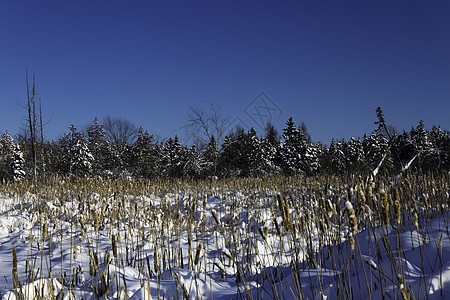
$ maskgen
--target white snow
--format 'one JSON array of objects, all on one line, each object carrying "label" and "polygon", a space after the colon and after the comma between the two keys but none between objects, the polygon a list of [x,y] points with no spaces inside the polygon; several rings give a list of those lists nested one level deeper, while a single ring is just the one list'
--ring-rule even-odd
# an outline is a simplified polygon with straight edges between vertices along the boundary
[{"label": "white snow", "polygon": [[[364,230],[353,237],[357,245],[353,255],[348,246],[344,227],[341,233],[343,242],[336,245],[323,245],[318,229],[311,229],[310,236],[291,233],[277,234],[274,219],[282,227],[283,218],[272,214],[270,205],[254,203],[249,205],[243,203],[250,198],[243,193],[237,193],[223,201],[217,196],[189,198],[184,194],[151,195],[118,199],[113,203],[114,197],[103,198],[98,194],[89,194],[81,206],[76,197],[60,199],[56,197],[40,200],[29,192],[20,197],[6,196],[0,198],[0,290],[2,299],[27,299],[61,297],[57,299],[95,299],[97,293],[109,299],[147,299],[170,298],[207,299],[272,298],[295,299],[300,293],[306,298],[338,299],[337,290],[351,291],[354,299],[369,298],[368,285],[373,299],[380,299],[384,293],[388,298],[398,298],[402,287],[415,294],[416,299],[445,299],[450,291],[450,239],[448,231],[448,211],[432,219],[422,219],[421,223],[426,229],[406,226],[401,230],[380,226]],[[126,208],[118,211],[123,214],[120,221],[108,221],[114,219],[111,215],[98,224],[76,221],[96,211],[112,215],[112,209],[122,205]],[[14,288],[12,252],[15,247],[17,255],[17,278],[20,286]],[[164,224],[163,214],[171,214],[173,222]],[[190,228],[181,226],[191,216],[193,220]],[[125,211],[132,206],[138,209],[133,216]],[[231,199],[238,200],[238,206],[231,211]],[[347,200],[344,207],[349,211],[354,206]],[[242,239],[233,241],[232,230]],[[113,249],[112,234],[115,238],[116,254]],[[212,215],[213,211],[220,221],[218,225]],[[265,227],[269,228],[266,236],[261,234]],[[402,245],[402,251],[396,251],[398,243]],[[315,264],[308,263],[308,258],[314,258]],[[98,264],[92,274],[93,261]],[[47,212],[39,216],[38,209]],[[301,213],[297,219],[308,217]],[[442,245],[437,242],[442,234]],[[291,208],[291,217],[296,216]],[[293,264],[300,264],[295,270]]]}]

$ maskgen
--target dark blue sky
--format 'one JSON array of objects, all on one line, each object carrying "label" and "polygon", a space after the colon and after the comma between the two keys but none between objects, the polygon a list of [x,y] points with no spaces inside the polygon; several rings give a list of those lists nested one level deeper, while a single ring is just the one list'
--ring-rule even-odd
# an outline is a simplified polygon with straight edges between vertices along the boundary
[{"label": "dark blue sky", "polygon": [[[43,1],[1,0],[0,6],[0,130],[17,133],[26,111],[18,104],[26,101],[25,69],[36,73],[37,89],[42,99],[45,119],[52,118],[45,131],[49,139],[58,138],[72,123],[79,128],[91,123],[95,116],[120,116],[141,125],[151,133],[164,137],[183,135],[182,128],[189,106],[208,109],[210,102],[221,105],[223,114],[249,127],[254,126],[261,134],[260,121],[269,117],[280,131],[290,116],[298,123],[305,122],[314,141],[329,143],[332,138],[348,138],[369,133],[375,128],[375,108],[381,106],[388,122],[400,130],[409,129],[422,119],[428,128],[435,124],[450,130],[450,1],[255,1]],[[256,98],[262,90],[270,99]],[[251,115],[257,108],[264,117]]]}]

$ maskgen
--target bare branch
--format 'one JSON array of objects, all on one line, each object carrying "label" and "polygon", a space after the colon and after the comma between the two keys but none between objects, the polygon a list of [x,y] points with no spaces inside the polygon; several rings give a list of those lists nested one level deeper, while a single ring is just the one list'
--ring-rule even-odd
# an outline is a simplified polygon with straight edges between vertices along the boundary
[{"label": "bare branch", "polygon": [[223,141],[223,138],[225,127],[229,119],[220,115],[220,106],[210,103],[210,112],[206,113],[204,110],[197,108],[190,107],[186,118],[186,122],[183,128],[185,132],[187,140],[190,140],[196,144],[197,144],[198,149],[208,144],[213,135],[215,137],[219,144]]},{"label": "bare branch", "polygon": [[106,134],[106,139],[114,145],[122,149],[125,145],[131,145],[137,137],[138,129],[135,124],[128,120],[118,117],[112,117],[108,115],[103,120],[104,129]]}]

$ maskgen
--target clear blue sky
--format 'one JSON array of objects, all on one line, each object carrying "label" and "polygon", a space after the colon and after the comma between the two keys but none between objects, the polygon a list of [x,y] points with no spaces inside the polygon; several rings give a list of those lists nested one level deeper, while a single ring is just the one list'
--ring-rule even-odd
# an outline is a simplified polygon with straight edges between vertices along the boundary
[{"label": "clear blue sky", "polygon": [[0,130],[17,133],[26,111],[20,105],[26,101],[25,70],[36,73],[37,89],[42,100],[45,120],[52,119],[45,129],[48,139],[57,139],[72,123],[79,128],[91,123],[95,116],[120,116],[142,126],[151,133],[164,137],[183,135],[181,129],[190,106],[207,109],[210,102],[221,105],[222,113],[262,132],[257,123],[246,114],[259,105],[260,112],[269,115],[254,98],[263,90],[270,98],[268,105],[279,110],[270,110],[272,121],[280,131],[290,116],[298,123],[305,122],[314,141],[329,143],[332,138],[348,138],[373,132],[376,106],[381,106],[388,122],[400,130],[408,130],[422,119],[428,128],[435,124],[450,130],[450,1],[220,1],[216,0],[200,1],[43,1],[0,0]]}]

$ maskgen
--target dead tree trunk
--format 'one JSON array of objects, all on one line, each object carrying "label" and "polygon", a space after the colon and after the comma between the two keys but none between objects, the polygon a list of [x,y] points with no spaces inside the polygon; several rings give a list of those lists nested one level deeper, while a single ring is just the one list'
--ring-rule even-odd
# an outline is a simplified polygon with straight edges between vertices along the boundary
[{"label": "dead tree trunk", "polygon": [[33,83],[31,95],[30,94],[28,79],[28,74],[26,70],[27,99],[28,119],[29,128],[30,132],[31,148],[32,161],[33,171],[33,181],[37,186],[37,177],[36,154],[36,121],[35,100],[36,93],[35,86],[35,74],[33,74]]},{"label": "dead tree trunk", "polygon": [[41,103],[41,99],[39,99],[39,109],[40,127],[40,137],[41,151],[42,169],[42,177],[45,177],[45,161],[44,159],[45,155],[44,150],[45,152],[44,145],[43,126],[42,110]]}]

